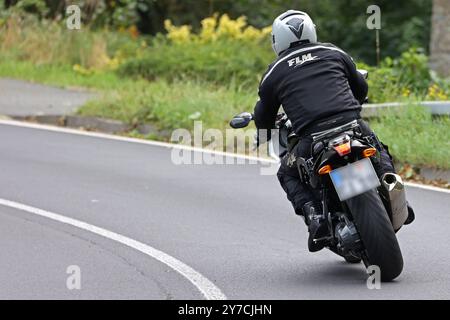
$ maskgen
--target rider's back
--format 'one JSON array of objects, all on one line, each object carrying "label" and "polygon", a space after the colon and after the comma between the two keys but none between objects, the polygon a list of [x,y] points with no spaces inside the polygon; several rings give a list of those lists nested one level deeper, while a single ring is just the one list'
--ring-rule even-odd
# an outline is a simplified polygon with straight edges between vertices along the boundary
[{"label": "rider's back", "polygon": [[292,122],[294,130],[298,133],[316,121],[346,111],[353,110],[357,111],[361,110],[360,102],[367,93],[367,87],[361,88],[361,83],[354,64],[350,57],[342,50],[330,44],[319,43],[301,45],[287,50],[273,63],[269,67],[260,84],[260,91],[261,101],[266,108],[273,108],[274,104],[279,106],[281,104],[288,117]]}]

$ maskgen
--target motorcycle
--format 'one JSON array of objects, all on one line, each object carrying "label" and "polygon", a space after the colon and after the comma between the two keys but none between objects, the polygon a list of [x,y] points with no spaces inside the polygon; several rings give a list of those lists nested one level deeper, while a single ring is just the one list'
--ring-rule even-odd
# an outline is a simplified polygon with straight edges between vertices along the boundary
[{"label": "motorcycle", "polygon": [[[323,243],[328,249],[342,257],[349,263],[358,263],[363,262],[366,267],[377,266],[381,273],[381,281],[390,281],[399,276],[403,268],[403,259],[396,234],[408,217],[404,187],[401,177],[393,173],[386,173],[379,179],[372,164],[379,159],[379,143],[371,136],[364,136],[357,119],[337,127],[312,134],[312,157],[308,159],[297,157],[296,162],[301,181],[309,185],[321,201],[329,232],[324,238],[314,239],[316,243]],[[287,154],[289,147],[297,137],[287,116],[283,113],[279,113],[274,127],[278,130],[278,159]],[[229,125],[236,129],[246,127],[253,119],[252,113],[244,112],[234,117]],[[270,150],[277,149],[273,146]]]}]

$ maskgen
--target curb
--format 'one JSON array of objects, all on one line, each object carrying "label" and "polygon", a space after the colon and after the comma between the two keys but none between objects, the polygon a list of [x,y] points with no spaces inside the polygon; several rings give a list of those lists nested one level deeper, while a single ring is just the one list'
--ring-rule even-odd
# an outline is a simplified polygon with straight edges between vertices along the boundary
[{"label": "curb", "polygon": [[101,131],[101,132],[114,134],[123,133],[130,130],[131,127],[119,121],[114,120],[104,119],[93,117],[87,117],[68,115],[40,115],[34,116],[12,116],[11,118],[15,120],[24,121],[36,122],[42,124],[46,124],[72,128],[81,128],[86,130],[90,130]]},{"label": "curb", "polygon": [[440,180],[445,181],[450,184],[450,170],[445,170],[433,168],[425,167],[424,167],[420,169],[420,175],[426,179],[429,180]]},{"label": "curb", "polygon": [[399,107],[407,105],[417,105],[425,107],[430,111],[432,115],[439,116],[450,116],[450,101],[424,101],[420,102],[411,102],[407,103],[399,102],[391,102],[375,104],[363,104],[362,109],[361,115],[366,118],[377,117],[381,115],[388,109]]},{"label": "curb", "polygon": [[117,120],[106,119],[97,117],[89,117],[73,115],[34,115],[30,116],[14,116],[8,117],[14,120],[22,121],[35,122],[41,124],[53,125],[70,128],[81,129],[89,131],[96,131],[111,134],[122,134],[134,130],[138,133],[144,135],[153,135],[163,137],[170,137],[170,132],[167,130],[158,130],[157,127],[151,124],[142,124],[134,127]]}]

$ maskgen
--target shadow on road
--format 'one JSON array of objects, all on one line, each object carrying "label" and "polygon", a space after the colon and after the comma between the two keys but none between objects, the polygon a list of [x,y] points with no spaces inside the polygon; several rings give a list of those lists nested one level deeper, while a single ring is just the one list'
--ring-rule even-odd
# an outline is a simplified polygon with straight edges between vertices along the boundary
[{"label": "shadow on road", "polygon": [[[286,273],[287,280],[291,285],[304,286],[311,286],[325,289],[330,288],[330,285],[341,287],[351,286],[357,289],[366,289],[367,281],[369,276],[363,264],[350,264],[344,261],[336,261],[330,260],[329,264],[325,263],[310,266],[308,269],[297,272],[291,270]],[[383,286],[394,286],[400,283],[402,281],[397,281],[393,281],[388,283],[383,283]]]}]

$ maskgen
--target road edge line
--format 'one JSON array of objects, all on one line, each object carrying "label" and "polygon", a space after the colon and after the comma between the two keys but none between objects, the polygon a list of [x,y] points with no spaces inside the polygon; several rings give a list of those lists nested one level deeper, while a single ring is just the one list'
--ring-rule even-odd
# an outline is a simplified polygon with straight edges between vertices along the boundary
[{"label": "road edge line", "polygon": [[423,184],[411,182],[405,182],[405,185],[411,187],[416,188],[420,188],[426,190],[440,192],[445,193],[449,193],[450,195],[450,189],[447,189]]},{"label": "road edge line", "polygon": [[75,219],[41,209],[16,202],[0,198],[0,206],[2,206],[23,211],[78,228],[95,234],[122,244],[138,251],[166,265],[177,272],[194,285],[207,300],[225,300],[227,299],[220,289],[209,280],[191,267],[166,253],[143,243],[125,236],[91,224]]}]

